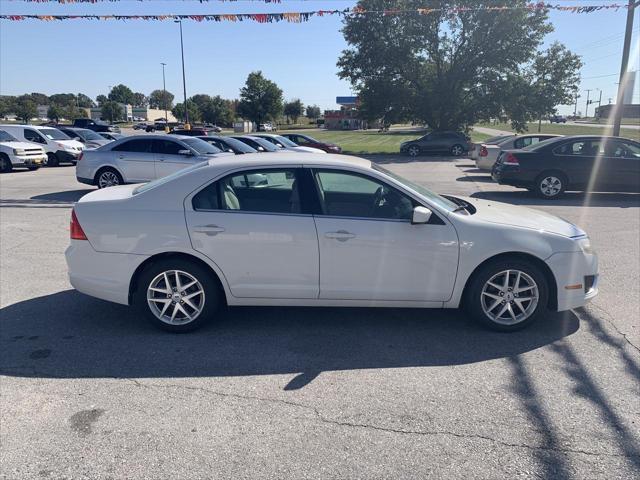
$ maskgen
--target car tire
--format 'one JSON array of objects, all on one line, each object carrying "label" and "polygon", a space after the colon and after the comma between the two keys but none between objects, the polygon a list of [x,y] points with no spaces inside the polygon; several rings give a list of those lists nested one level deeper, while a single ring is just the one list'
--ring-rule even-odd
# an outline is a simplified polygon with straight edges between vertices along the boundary
[{"label": "car tire", "polygon": [[[221,306],[222,298],[218,283],[214,279],[212,272],[195,262],[178,258],[168,258],[152,264],[142,272],[137,281],[137,288],[134,295],[134,306],[143,312],[147,319],[156,327],[174,333],[184,333],[192,331],[200,327],[213,318]],[[182,292],[176,287],[188,285],[193,281],[198,282]],[[191,315],[195,315],[193,319],[186,318]],[[180,280],[176,285],[176,278]],[[168,279],[170,285],[165,284]],[[172,320],[169,316],[175,316]],[[162,290],[168,291],[163,294]]]},{"label": "car tire", "polygon": [[475,272],[466,288],[463,303],[465,309],[470,316],[485,326],[496,331],[508,332],[520,330],[534,322],[548,311],[549,286],[546,276],[535,263],[521,259],[501,259],[487,263]]},{"label": "car tire", "polygon": [[41,167],[37,166],[29,166],[27,167],[29,171],[35,171],[39,169]]},{"label": "car tire", "polygon": [[451,147],[450,150],[451,155],[457,157],[461,156],[464,152],[464,148],[462,145],[456,144]]},{"label": "car tire", "polygon": [[540,174],[535,181],[535,192],[538,197],[549,200],[555,199],[561,196],[564,192],[567,186],[568,181],[566,176],[560,172],[548,171]]},{"label": "car tire", "polygon": [[48,153],[47,154],[47,163],[46,163],[48,167],[55,167],[59,166],[60,163],[58,158],[56,154],[54,153],[50,152]]},{"label": "car tire", "polygon": [[412,157],[417,157],[421,152],[420,147],[417,145],[410,145],[407,149],[407,154]]},{"label": "car tire", "polygon": [[94,183],[99,189],[111,187],[112,186],[123,185],[124,183],[123,179],[119,172],[114,169],[109,167],[106,167],[99,170],[95,176]]},{"label": "car tire", "polygon": [[6,154],[2,153],[1,155],[0,153],[0,172],[3,173],[8,173],[12,171],[13,167],[11,162],[9,158]]}]

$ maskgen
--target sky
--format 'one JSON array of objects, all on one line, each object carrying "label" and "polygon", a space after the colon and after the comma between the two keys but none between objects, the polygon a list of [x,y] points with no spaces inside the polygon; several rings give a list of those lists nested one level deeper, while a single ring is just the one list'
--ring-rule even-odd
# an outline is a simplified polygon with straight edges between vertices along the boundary
[{"label": "sky", "polygon": [[[158,22],[82,21],[43,22],[32,20],[22,22],[0,21],[0,95],[11,95],[36,92],[48,94],[81,92],[93,97],[108,93],[110,86],[121,83],[146,94],[162,87],[162,62],[166,63],[166,86],[181,102],[182,90],[179,26],[171,21]],[[325,109],[337,108],[334,97],[353,94],[349,83],[338,78],[336,62],[346,44],[340,31],[342,24],[338,16],[313,17],[308,23],[292,24],[282,22],[273,24],[183,21],[183,28],[188,97],[199,92],[235,99],[249,72],[260,70],[283,89],[286,99],[299,98],[306,104],[316,104]],[[603,105],[615,100],[626,18],[626,9],[585,14],[552,11],[549,19],[556,29],[545,38],[545,45],[557,40],[584,57],[578,110],[584,112],[588,88],[597,101],[601,89]],[[179,14],[258,13],[347,8],[356,5],[356,0],[283,0],[280,5],[244,0],[232,2],[185,0],[109,1],[87,4],[30,3],[19,0],[0,0],[0,14]],[[640,28],[639,7],[635,19],[630,70],[638,70],[638,32]],[[607,0],[556,0],[565,5],[587,5],[615,3]],[[634,103],[640,103],[640,77],[636,83]],[[559,108],[562,114],[573,113],[574,105]]]}]

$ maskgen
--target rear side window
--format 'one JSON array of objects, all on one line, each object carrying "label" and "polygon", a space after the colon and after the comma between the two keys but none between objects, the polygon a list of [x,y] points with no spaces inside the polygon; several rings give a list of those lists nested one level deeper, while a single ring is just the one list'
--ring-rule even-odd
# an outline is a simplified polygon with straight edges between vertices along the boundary
[{"label": "rear side window", "polygon": [[176,142],[169,140],[152,140],[152,152],[154,153],[172,155],[178,155],[180,150],[184,150],[186,148]]},{"label": "rear side window", "polygon": [[602,142],[598,140],[579,140],[577,141],[569,142],[562,145],[554,150],[555,153],[561,155],[590,156],[596,156],[604,153]]},{"label": "rear side window", "polygon": [[146,139],[133,139],[122,143],[112,148],[112,151],[135,152],[140,153],[151,153],[151,144],[150,140]]}]

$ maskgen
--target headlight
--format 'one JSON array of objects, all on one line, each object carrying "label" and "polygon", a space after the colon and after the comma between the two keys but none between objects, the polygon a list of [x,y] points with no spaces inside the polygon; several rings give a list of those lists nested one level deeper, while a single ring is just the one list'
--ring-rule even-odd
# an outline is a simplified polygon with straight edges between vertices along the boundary
[{"label": "headlight", "polygon": [[15,155],[21,156],[19,155],[25,155],[26,153],[24,149],[13,149],[14,156]]},{"label": "headlight", "polygon": [[577,242],[583,252],[586,254],[592,255],[596,253],[592,246],[589,238],[587,237],[585,238],[578,239]]}]

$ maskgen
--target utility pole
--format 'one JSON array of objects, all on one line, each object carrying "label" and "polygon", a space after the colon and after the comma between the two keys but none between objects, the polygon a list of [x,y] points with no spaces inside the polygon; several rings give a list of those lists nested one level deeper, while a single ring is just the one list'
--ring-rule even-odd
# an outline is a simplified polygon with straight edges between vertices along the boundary
[{"label": "utility pole", "polygon": [[577,116],[577,112],[578,100],[580,98],[577,92],[576,93],[575,101],[574,112],[574,120]]},{"label": "utility pole", "polygon": [[621,123],[624,111],[624,105],[623,107],[625,88],[627,83],[625,77],[627,71],[633,25],[635,7],[639,0],[629,0],[626,21],[626,27],[620,73],[617,100],[614,109],[614,117],[613,136],[619,136]]},{"label": "utility pole", "polygon": [[592,91],[592,89],[588,89],[586,90],[587,94],[586,106],[585,113],[585,118],[588,118],[588,107],[590,103],[589,101],[590,91]]},{"label": "utility pole", "polygon": [[180,33],[181,51],[182,63],[183,85],[184,101],[183,105],[184,109],[184,117],[185,123],[184,127],[186,130],[190,130],[189,118],[188,113],[187,103],[186,84],[185,68],[184,59],[183,36],[182,27],[182,23],[181,19],[177,19],[179,20],[174,20],[175,23],[179,23],[180,27]]},{"label": "utility pole", "polygon": [[165,113],[165,132],[168,133],[169,131],[168,123],[167,104],[166,102],[167,98],[166,86],[165,77],[165,69],[166,63],[162,62],[161,63],[162,67],[163,81],[163,101]]},{"label": "utility pole", "polygon": [[600,91],[598,102],[598,104],[597,117],[599,118],[601,114],[601,107],[602,95],[602,91],[601,89],[597,89]]}]

